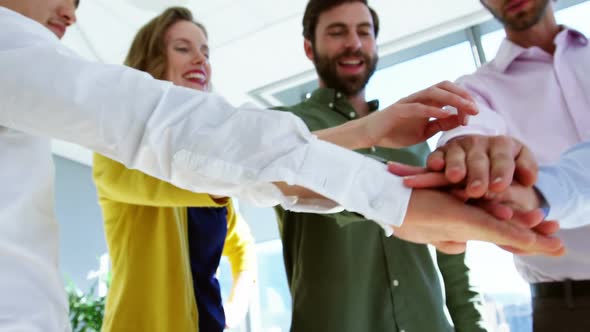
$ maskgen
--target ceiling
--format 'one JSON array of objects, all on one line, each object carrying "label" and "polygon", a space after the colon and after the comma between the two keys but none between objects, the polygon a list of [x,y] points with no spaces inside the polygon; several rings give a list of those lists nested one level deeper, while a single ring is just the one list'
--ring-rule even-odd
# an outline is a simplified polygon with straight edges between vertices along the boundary
[{"label": "ceiling", "polygon": [[[283,89],[310,79],[314,74],[312,65],[303,54],[303,39],[301,35],[301,19],[307,0],[82,0],[78,12],[78,23],[65,34],[64,43],[81,55],[90,59],[108,63],[121,63],[136,32],[141,26],[168,6],[179,5],[185,6],[192,10],[197,20],[201,21],[208,28],[214,89],[235,105],[255,101],[254,95],[272,90]],[[489,19],[478,0],[418,0],[408,1],[374,0],[369,3],[380,14],[381,30],[378,41],[380,56],[394,52]],[[54,149],[57,154],[85,163],[90,163],[90,153],[78,148],[70,148],[64,143],[58,143]]]}]

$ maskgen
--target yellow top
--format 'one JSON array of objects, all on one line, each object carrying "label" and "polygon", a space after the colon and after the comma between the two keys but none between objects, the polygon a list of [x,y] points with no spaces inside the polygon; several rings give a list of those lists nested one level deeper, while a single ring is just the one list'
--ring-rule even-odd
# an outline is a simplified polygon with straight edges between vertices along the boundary
[{"label": "yellow top", "polygon": [[135,170],[127,169],[124,165],[95,153],[94,158],[93,176],[98,192],[99,202],[102,207],[106,238],[112,265],[112,279],[107,298],[102,331],[166,331],[191,332],[198,331],[198,314],[194,295],[190,265],[187,228],[187,207],[227,207],[228,229],[223,254],[229,258],[234,278],[242,271],[254,270],[253,241],[246,224],[235,212],[230,199],[213,199],[210,195],[195,193],[184,190]]}]

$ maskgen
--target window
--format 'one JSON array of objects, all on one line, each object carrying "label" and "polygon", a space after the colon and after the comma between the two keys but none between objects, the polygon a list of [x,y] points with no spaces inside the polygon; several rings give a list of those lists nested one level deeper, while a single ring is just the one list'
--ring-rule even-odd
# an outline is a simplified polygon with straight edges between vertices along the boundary
[{"label": "window", "polygon": [[392,104],[401,98],[444,80],[454,80],[465,74],[473,72],[476,68],[468,41],[444,48],[428,54],[382,69],[375,73],[367,87],[367,99],[379,99],[382,107]]},{"label": "window", "polygon": [[[288,286],[287,279],[283,262],[282,245],[279,235],[277,224],[276,215],[272,208],[262,208],[234,200],[235,207],[247,222],[256,241],[255,246],[258,270],[257,291],[252,299],[246,321],[238,328],[231,330],[233,332],[288,332],[291,324],[291,298]],[[229,261],[224,257],[221,262],[218,276],[224,301],[228,300],[232,285],[232,276]]]},{"label": "window", "polygon": [[492,60],[496,55],[499,49],[501,44],[505,37],[505,31],[501,29],[483,35],[481,38],[482,44],[487,61]]},{"label": "window", "polygon": [[[291,298],[288,287],[283,261],[281,240],[274,240],[256,244],[256,251],[258,263],[258,293],[251,302],[249,317],[253,326],[253,331],[272,332],[284,332],[289,331],[291,320]],[[231,269],[227,259],[224,257],[220,266],[219,277],[224,302],[228,299],[232,285]],[[235,332],[246,331],[245,326],[231,330]]]},{"label": "window", "polygon": [[585,2],[566,8],[557,12],[556,14],[557,22],[578,30],[587,36],[590,36],[590,20],[588,19],[590,16],[590,1],[585,1]]},{"label": "window", "polygon": [[467,256],[467,262],[471,269],[471,282],[476,285],[484,297],[485,317],[492,331],[501,331],[524,332],[531,331],[532,322],[531,317],[530,290],[528,285],[517,272],[513,262],[513,255],[491,244],[473,241],[468,243]]},{"label": "window", "polygon": [[[468,74],[476,70],[476,66],[473,57],[469,43],[465,41],[412,59],[383,69],[376,72],[367,87],[367,97],[369,100],[374,99],[379,99],[381,108],[385,107],[408,95],[445,80],[453,81],[463,75]],[[439,136],[438,135],[428,141],[431,149],[434,149]]]}]

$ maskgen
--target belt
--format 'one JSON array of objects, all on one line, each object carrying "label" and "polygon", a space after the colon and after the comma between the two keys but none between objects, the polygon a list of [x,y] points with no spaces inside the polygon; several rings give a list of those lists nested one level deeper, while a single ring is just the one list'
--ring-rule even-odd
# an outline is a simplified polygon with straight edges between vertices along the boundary
[{"label": "belt", "polygon": [[564,298],[583,297],[590,296],[590,280],[567,280],[559,282],[549,282],[535,283],[531,284],[531,296],[534,298]]}]

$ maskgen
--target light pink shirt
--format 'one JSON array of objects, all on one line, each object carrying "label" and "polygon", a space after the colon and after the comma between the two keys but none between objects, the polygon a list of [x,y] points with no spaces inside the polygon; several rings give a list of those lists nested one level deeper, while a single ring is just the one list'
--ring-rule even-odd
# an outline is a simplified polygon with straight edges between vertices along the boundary
[{"label": "light pink shirt", "polygon": [[[574,145],[585,140],[590,140],[590,49],[587,38],[579,32],[565,27],[555,38],[556,50],[554,56],[537,47],[525,49],[505,39],[502,44],[495,59],[481,68],[476,73],[460,78],[459,83],[468,89],[477,100],[481,115],[471,118],[468,126],[449,131],[442,136],[439,145],[443,144],[454,137],[469,134],[502,135],[506,134],[515,137],[530,147],[540,164],[544,164],[557,161],[562,153]],[[526,280],[530,282],[570,279],[590,279],[590,226],[574,230],[562,230],[558,235],[564,239],[568,251],[567,255],[559,259],[539,257],[515,257],[517,268]]]}]

